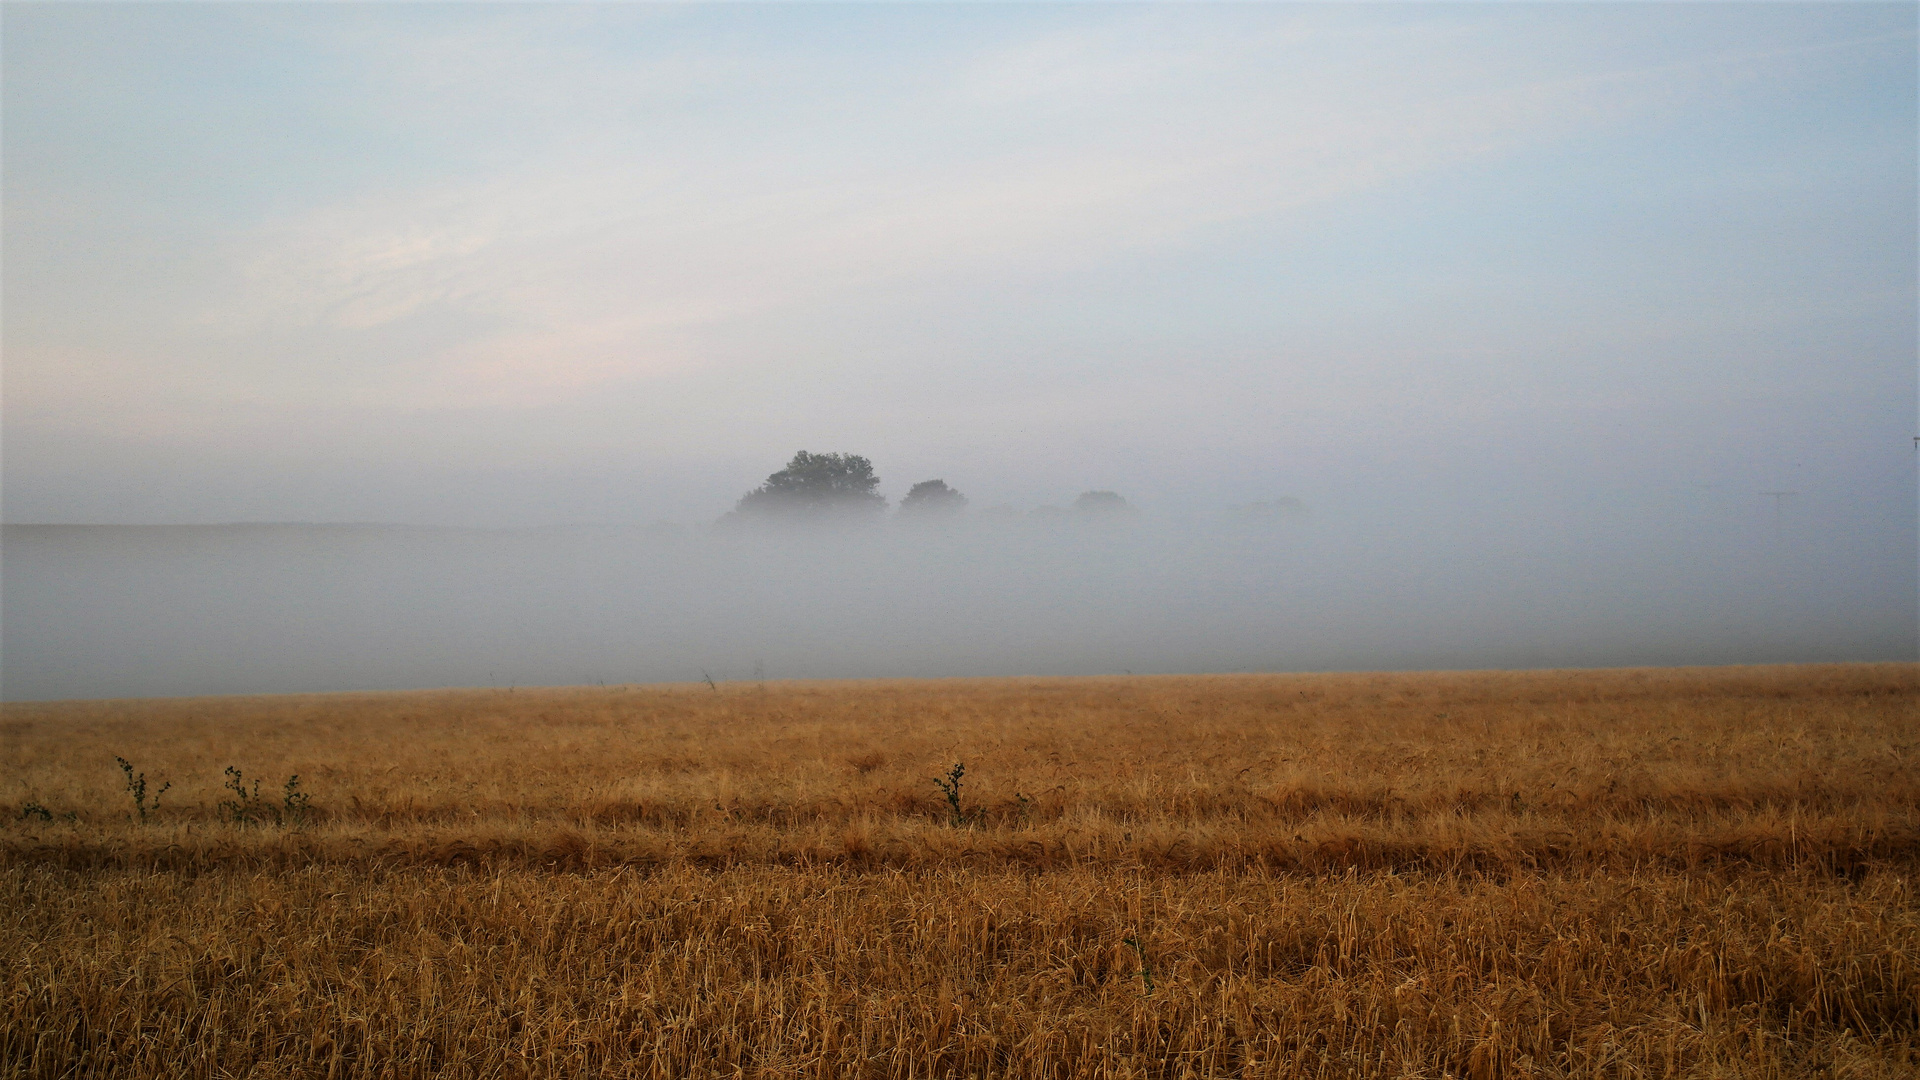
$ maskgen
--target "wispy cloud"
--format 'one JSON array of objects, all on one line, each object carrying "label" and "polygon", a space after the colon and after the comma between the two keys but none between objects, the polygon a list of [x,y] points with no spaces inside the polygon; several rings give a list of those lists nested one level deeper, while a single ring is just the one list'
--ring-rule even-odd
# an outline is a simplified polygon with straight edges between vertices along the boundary
[{"label": "wispy cloud", "polygon": [[[697,327],[760,318],[885,286],[958,283],[994,276],[1072,273],[1254,219],[1270,224],[1410,176],[1511,153],[1534,142],[1633,119],[1666,88],[1643,72],[1644,93],[1601,92],[1601,77],[1501,84],[1447,52],[1457,28],[1399,29],[1368,35],[1298,19],[1251,38],[1229,26],[1167,36],[1164,14],[1115,20],[1090,33],[1061,30],[946,58],[904,98],[835,101],[837,127],[807,139],[746,124],[736,132],[634,121],[597,139],[575,136],[536,159],[456,181],[407,182],[342,203],[302,209],[238,237],[228,257],[238,277],[214,291],[202,325],[249,333],[374,332],[426,316],[495,328],[491,340],[426,351],[406,363],[419,394],[544,399],[695,362]],[[598,101],[595,89],[641,102],[666,80],[642,64],[535,49],[514,56],[515,84],[564,100]],[[491,63],[505,46],[465,37],[426,49],[415,71],[382,76],[403,86],[458,87],[457,60]],[[765,76],[738,89],[730,115],[752,114],[754,98],[781,90]],[[860,132],[900,133],[898,145]]]}]

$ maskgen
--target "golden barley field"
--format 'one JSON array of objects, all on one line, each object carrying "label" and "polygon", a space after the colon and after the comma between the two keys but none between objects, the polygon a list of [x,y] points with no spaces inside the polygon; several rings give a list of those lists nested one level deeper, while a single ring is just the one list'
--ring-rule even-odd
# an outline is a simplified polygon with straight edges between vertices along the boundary
[{"label": "golden barley field", "polygon": [[1920,665],[1886,664],[1667,670],[761,683],[16,704],[0,709],[0,972],[5,988],[0,1073],[36,1077],[1913,1077],[1920,1072]]}]

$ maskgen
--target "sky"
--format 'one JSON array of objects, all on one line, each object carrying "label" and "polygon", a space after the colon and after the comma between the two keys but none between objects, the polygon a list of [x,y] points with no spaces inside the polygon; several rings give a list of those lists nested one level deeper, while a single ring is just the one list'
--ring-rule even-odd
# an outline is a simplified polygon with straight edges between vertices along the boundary
[{"label": "sky", "polygon": [[1431,511],[1506,523],[1613,506],[1623,519],[1704,498],[1780,512],[1779,490],[1877,554],[1913,552],[1916,385],[1916,11],[1912,4],[1331,4],[106,5],[8,3],[4,9],[0,514],[9,523],[387,522],[485,527],[711,521],[799,449],[867,455],[896,501],[913,482],[940,476],[982,506],[1064,505],[1086,489],[1116,489],[1144,511],[1177,520],[1284,495],[1352,521]]}]

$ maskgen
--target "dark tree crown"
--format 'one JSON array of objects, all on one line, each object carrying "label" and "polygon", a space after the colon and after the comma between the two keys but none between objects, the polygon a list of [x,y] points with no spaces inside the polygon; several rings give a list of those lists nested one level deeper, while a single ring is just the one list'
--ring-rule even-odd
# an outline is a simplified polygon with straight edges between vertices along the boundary
[{"label": "dark tree crown", "polygon": [[817,513],[844,510],[877,511],[885,507],[886,499],[874,490],[880,484],[869,459],[858,455],[834,453],[814,454],[803,450],[796,453],[785,468],[770,475],[760,487],[742,497],[736,510],[745,513],[772,512]]},{"label": "dark tree crown", "polygon": [[960,492],[950,487],[941,478],[916,483],[901,501],[900,512],[904,514],[914,514],[926,512],[954,512],[965,508],[968,501]]},{"label": "dark tree crown", "polygon": [[1075,512],[1100,514],[1127,513],[1133,509],[1122,496],[1113,491],[1086,491],[1075,499],[1073,506]]}]

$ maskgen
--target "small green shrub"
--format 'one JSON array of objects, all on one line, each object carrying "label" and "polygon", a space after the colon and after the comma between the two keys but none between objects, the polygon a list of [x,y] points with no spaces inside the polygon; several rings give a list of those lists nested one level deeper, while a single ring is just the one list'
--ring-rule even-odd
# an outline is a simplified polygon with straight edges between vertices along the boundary
[{"label": "small green shrub", "polygon": [[291,775],[283,786],[281,803],[277,806],[261,794],[261,781],[256,778],[249,784],[241,769],[229,765],[225,770],[224,790],[232,793],[232,798],[222,800],[217,807],[222,820],[237,825],[266,825],[304,827],[311,822],[313,813],[310,794],[300,791],[300,780],[298,774]]},{"label": "small green shrub", "polygon": [[311,795],[299,790],[300,782],[298,774],[292,774],[283,787],[283,796],[282,811],[285,823],[295,828],[303,828],[310,823],[312,813],[311,804]]},{"label": "small green shrub", "polygon": [[125,775],[127,792],[134,805],[137,817],[141,823],[145,823],[151,813],[157,812],[160,798],[171,786],[170,782],[163,784],[159,790],[154,792],[150,802],[147,795],[148,787],[144,772],[136,773],[133,766],[123,758],[116,756],[115,760]]},{"label": "small green shrub", "polygon": [[273,814],[273,808],[259,798],[260,781],[255,779],[250,790],[240,769],[230,765],[224,771],[226,779],[222,788],[233,793],[233,798],[221,800],[217,807],[221,819],[231,824],[246,825],[262,823],[265,818]]},{"label": "small green shrub", "polygon": [[964,763],[956,762],[944,778],[934,778],[933,782],[938,789],[942,791],[950,808],[952,827],[959,827],[969,823],[971,817],[963,808],[961,800],[961,786],[965,771]]},{"label": "small green shrub", "polygon": [[51,822],[53,818],[52,811],[35,801],[30,800],[23,805],[17,820],[35,820],[43,822]]}]

